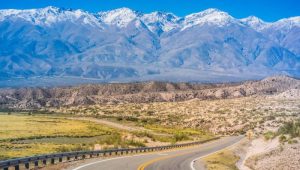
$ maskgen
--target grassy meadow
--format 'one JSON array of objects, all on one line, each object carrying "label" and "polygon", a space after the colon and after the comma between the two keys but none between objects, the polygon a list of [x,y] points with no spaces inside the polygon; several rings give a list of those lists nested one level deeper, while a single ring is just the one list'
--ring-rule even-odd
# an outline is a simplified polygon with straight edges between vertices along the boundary
[{"label": "grassy meadow", "polygon": [[95,144],[99,144],[103,148],[107,147],[130,146],[143,146],[143,144],[134,141],[130,141],[122,138],[124,132],[105,126],[91,122],[86,121],[70,120],[63,117],[55,116],[36,115],[16,114],[9,115],[7,114],[0,114],[0,159],[5,159],[33,155],[57,152],[61,152],[81,150],[89,150],[94,149]]},{"label": "grassy meadow", "polygon": [[[73,151],[128,147],[137,147],[161,145],[172,144],[179,142],[198,140],[204,140],[213,137],[211,134],[197,129],[160,126],[162,125],[144,123],[144,129],[150,131],[128,131],[86,120],[81,120],[69,119],[70,115],[47,114],[9,113],[0,113],[0,160],[42,154]],[[120,124],[125,123],[117,120]]]}]

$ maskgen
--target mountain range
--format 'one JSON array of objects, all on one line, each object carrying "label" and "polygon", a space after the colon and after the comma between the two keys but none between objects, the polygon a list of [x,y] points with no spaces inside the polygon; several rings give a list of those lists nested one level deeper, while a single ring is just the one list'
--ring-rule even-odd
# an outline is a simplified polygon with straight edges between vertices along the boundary
[{"label": "mountain range", "polygon": [[266,22],[254,16],[241,19],[236,19],[225,12],[217,9],[211,9],[181,17],[175,15],[171,13],[157,12],[146,14],[126,8],[122,8],[104,12],[92,13],[86,11],[51,7],[38,9],[20,10],[10,9],[0,10],[0,86],[21,86],[56,85],[98,82],[122,82],[156,80],[161,81],[184,81],[213,82],[234,81],[250,79],[256,79],[277,74],[283,74],[300,78],[300,17],[285,18],[275,22]]}]

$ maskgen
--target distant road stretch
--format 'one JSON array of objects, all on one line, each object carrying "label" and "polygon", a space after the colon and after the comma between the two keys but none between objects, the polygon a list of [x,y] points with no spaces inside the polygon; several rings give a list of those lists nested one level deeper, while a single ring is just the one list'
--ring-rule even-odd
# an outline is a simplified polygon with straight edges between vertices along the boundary
[{"label": "distant road stretch", "polygon": [[201,169],[200,163],[193,163],[193,160],[197,160],[199,158],[218,151],[221,150],[238,142],[244,137],[242,136],[233,136],[231,137],[224,137],[218,140],[195,146],[191,147],[159,152],[156,152],[134,155],[103,159],[98,159],[100,160],[91,163],[85,164],[79,167],[72,169],[75,170],[136,170],[196,170]]},{"label": "distant road stretch", "polygon": [[115,128],[123,130],[132,131],[146,131],[151,133],[155,135],[168,136],[172,136],[171,134],[167,134],[154,132],[152,130],[146,129],[142,127],[132,126],[127,125],[118,123],[104,119],[91,118],[83,117],[72,117],[74,118],[69,118],[67,119],[75,120],[79,120],[88,121],[100,124],[102,124]]}]

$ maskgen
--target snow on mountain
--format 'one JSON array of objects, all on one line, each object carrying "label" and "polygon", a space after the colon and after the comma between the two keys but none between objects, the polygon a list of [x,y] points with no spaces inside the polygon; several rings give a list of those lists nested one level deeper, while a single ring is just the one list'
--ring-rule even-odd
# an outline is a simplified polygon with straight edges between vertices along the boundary
[{"label": "snow on mountain", "polygon": [[184,18],[183,25],[184,25],[182,29],[184,30],[184,29],[197,25],[209,24],[213,24],[219,26],[223,26],[230,23],[235,22],[235,19],[227,13],[219,10],[217,9],[215,9],[211,8],[213,9],[208,9],[204,11],[201,12],[188,15]]},{"label": "snow on mountain", "polygon": [[263,29],[269,25],[269,23],[265,22],[259,18],[254,16],[249,16],[249,17],[241,19],[240,20],[242,23],[258,31],[262,30]]},{"label": "snow on mountain", "polygon": [[86,12],[81,10],[62,9],[55,7],[50,6],[48,7],[39,9],[21,10],[7,9],[9,10],[0,10],[0,21],[8,20],[21,19],[36,25],[43,25],[50,26],[55,23],[68,21],[69,22],[80,22],[84,24],[87,24],[95,26],[100,26],[99,20],[92,14]]},{"label": "snow on mountain", "polygon": [[282,46],[288,49],[292,52],[298,56],[300,56],[300,17],[293,17],[289,18],[286,18],[270,24],[266,27],[259,32],[261,32],[272,40],[278,43]]},{"label": "snow on mountain", "polygon": [[[84,80],[111,81],[162,80],[179,81],[229,81],[262,77],[275,74],[286,74],[294,76],[300,76],[300,36],[299,17],[285,19],[272,23],[267,23],[253,16],[242,19],[235,19],[227,13],[216,9],[210,9],[183,17],[178,17],[172,13],[156,12],[146,14],[126,8],[122,8],[110,11],[100,12],[95,14],[80,10],[65,9],[52,7],[38,9],[24,10],[0,10],[0,86],[8,80],[12,80],[17,78],[31,79],[35,77],[40,77],[49,82],[48,77],[75,77]],[[60,84],[59,80],[55,78],[55,83]],[[18,79],[17,83],[23,83]],[[40,81],[36,79],[31,81]]]},{"label": "snow on mountain", "polygon": [[151,12],[153,13],[143,15],[141,18],[142,21],[154,32],[158,32],[162,33],[163,32],[167,32],[174,29],[179,27],[179,24],[180,18],[171,13],[155,12]]},{"label": "snow on mountain", "polygon": [[285,27],[283,28],[289,28],[291,29],[293,27],[300,27],[300,16],[296,16],[298,17],[294,17],[282,19],[272,24],[273,27],[281,28]]},{"label": "snow on mountain", "polygon": [[300,56],[300,36],[298,36],[300,32],[300,16],[296,17],[286,18],[280,20],[272,23],[266,22],[254,16],[253,16],[248,17],[243,19],[240,19],[241,22],[246,25],[263,34],[271,40],[274,41],[294,53],[298,56]]},{"label": "snow on mountain", "polygon": [[112,25],[116,25],[119,27],[125,27],[132,21],[136,19],[142,15],[142,14],[136,11],[134,11],[128,8],[120,8],[118,9],[117,9],[105,12],[100,12],[98,13],[102,21],[106,23],[107,24]]}]

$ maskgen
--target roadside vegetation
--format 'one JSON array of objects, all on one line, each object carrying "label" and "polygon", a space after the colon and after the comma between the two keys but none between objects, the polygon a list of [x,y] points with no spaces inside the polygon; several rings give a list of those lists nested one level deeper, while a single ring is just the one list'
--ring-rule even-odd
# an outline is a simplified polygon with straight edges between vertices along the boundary
[{"label": "roadside vegetation", "polygon": [[293,121],[290,121],[283,124],[283,126],[279,128],[278,133],[278,134],[283,135],[288,135],[292,138],[300,137],[300,119],[297,120]]},{"label": "roadside vegetation", "polygon": [[6,114],[2,113],[0,116],[0,159],[4,159],[28,156],[33,155],[60,152],[87,150],[112,148],[123,147],[138,147],[145,146],[144,142],[137,141],[134,139],[125,138],[129,133],[91,122],[74,120],[65,119],[62,117],[39,115],[17,114]]},{"label": "roadside vegetation", "polygon": [[50,153],[89,150],[116,148],[137,147],[173,144],[180,142],[186,142],[196,140],[205,140],[214,136],[198,129],[178,128],[166,127],[157,125],[144,123],[144,129],[148,131],[128,131],[89,121],[69,119],[70,115],[43,114],[27,113],[19,113],[10,112],[8,113],[0,113],[0,159],[5,159]]},{"label": "roadside vegetation", "polygon": [[[122,147],[133,147],[165,145],[184,142],[189,142],[199,140],[205,140],[211,138],[216,134],[225,134],[230,135],[244,133],[250,129],[254,129],[258,132],[264,135],[266,139],[272,139],[279,135],[282,142],[294,142],[294,137],[299,136],[299,120],[292,123],[284,123],[299,119],[299,101],[290,100],[288,101],[276,99],[255,98],[245,97],[246,98],[219,100],[194,100],[182,102],[167,102],[112,104],[83,106],[75,106],[56,108],[50,108],[46,111],[30,112],[17,114],[12,111],[6,112],[0,115],[0,159],[4,159],[39,154],[58,152],[81,150],[104,149]],[[104,119],[128,126],[133,126],[143,130],[132,131],[124,130],[90,121],[76,120],[70,120],[69,117],[83,118],[88,117],[100,119]],[[277,132],[267,132],[266,129],[275,129],[282,126]]]},{"label": "roadside vegetation", "polygon": [[205,162],[206,168],[209,170],[237,170],[236,163],[238,162],[239,158],[239,157],[234,154],[233,151],[229,150],[226,149],[216,153],[208,156],[203,159]]},{"label": "roadside vegetation", "polygon": [[284,143],[286,142],[291,143],[295,143],[299,142],[294,138],[299,138],[300,136],[300,119],[298,119],[296,120],[290,121],[283,123],[283,125],[279,128],[277,132],[267,131],[269,132],[264,133],[264,138],[267,140],[274,139],[274,138],[279,136],[279,139],[280,143]]},{"label": "roadside vegetation", "polygon": [[289,100],[277,98],[265,97],[247,97],[230,99],[208,100],[200,100],[196,99],[182,102],[163,102],[143,103],[109,104],[101,104],[86,106],[74,106],[49,109],[51,112],[76,115],[77,116],[89,116],[104,119],[110,119],[122,123],[128,123],[137,126],[146,127],[150,125],[156,125],[164,127],[178,127],[204,130],[212,132],[214,134],[223,134],[227,135],[238,134],[245,134],[247,131],[255,129],[255,131],[262,134],[271,129],[275,129],[281,126],[284,122],[300,118],[299,112],[300,106],[298,100],[289,99]]}]

